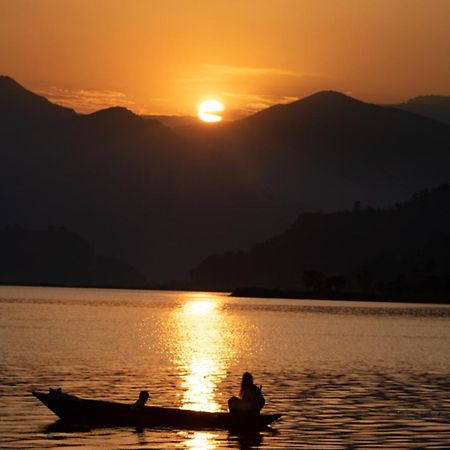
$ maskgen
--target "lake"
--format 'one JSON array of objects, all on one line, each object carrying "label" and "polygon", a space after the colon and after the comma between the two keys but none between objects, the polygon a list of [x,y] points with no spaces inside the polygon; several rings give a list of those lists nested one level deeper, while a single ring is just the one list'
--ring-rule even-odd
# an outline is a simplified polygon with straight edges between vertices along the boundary
[{"label": "lake", "polygon": [[[0,447],[10,449],[71,447],[109,449],[211,449],[222,448],[313,449],[406,448],[449,449],[450,442],[450,306],[440,305],[301,300],[231,298],[221,293],[15,287],[0,286]],[[61,387],[67,392],[89,398],[134,402],[143,388],[150,392],[149,404],[212,411],[226,411],[228,397],[238,393],[241,376],[247,370],[253,373],[256,384],[262,384],[266,400],[264,411],[285,414],[271,431],[249,436],[235,436],[225,431],[210,431],[116,428],[61,430],[52,426],[57,418],[31,395],[30,391]]]}]

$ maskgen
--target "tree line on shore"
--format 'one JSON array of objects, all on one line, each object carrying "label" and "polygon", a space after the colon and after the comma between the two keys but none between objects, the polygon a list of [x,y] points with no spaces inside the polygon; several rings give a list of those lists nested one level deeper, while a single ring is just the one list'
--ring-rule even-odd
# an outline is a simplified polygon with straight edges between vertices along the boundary
[{"label": "tree line on shore", "polygon": [[324,214],[318,212],[302,213],[288,231],[264,242],[258,243],[246,250],[210,256],[191,272],[192,282],[199,287],[217,289],[234,289],[238,287],[302,290],[321,292],[343,291],[367,293],[377,293],[385,295],[446,297],[450,290],[450,185],[442,185],[431,190],[427,189],[414,194],[410,200],[397,204],[394,208],[377,209],[355,202],[353,210]]}]

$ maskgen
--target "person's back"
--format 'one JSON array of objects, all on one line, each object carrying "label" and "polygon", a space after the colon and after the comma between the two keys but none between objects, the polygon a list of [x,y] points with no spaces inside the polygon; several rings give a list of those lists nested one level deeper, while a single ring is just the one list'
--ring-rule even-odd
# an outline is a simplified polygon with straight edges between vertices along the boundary
[{"label": "person's back", "polygon": [[139,399],[131,406],[131,410],[141,410],[145,407],[145,403],[146,403],[149,397],[149,395],[147,391],[141,391],[139,395]]},{"label": "person's back", "polygon": [[260,411],[263,407],[265,403],[264,397],[262,393],[262,387],[259,387],[253,384],[253,385],[247,387],[242,390],[241,395],[241,400],[245,403],[249,405],[249,409],[252,409]]},{"label": "person's back", "polygon": [[258,415],[265,404],[265,400],[262,391],[262,387],[257,387],[253,382],[253,377],[249,372],[245,372],[242,379],[241,387],[239,397],[231,397],[228,402],[230,413],[235,414],[254,415]]}]

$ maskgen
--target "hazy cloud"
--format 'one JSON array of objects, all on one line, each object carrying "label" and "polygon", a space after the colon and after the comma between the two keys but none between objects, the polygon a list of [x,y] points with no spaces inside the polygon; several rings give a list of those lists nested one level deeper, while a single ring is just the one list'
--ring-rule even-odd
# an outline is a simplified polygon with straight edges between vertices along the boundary
[{"label": "hazy cloud", "polygon": [[267,67],[257,67],[211,64],[201,64],[177,82],[184,84],[183,88],[197,95],[202,95],[202,92],[215,96],[224,101],[226,109],[224,115],[231,119],[241,117],[280,103],[289,103],[319,90],[330,89],[336,84],[336,80],[326,75],[309,72],[299,72],[292,70]]},{"label": "hazy cloud", "polygon": [[210,64],[202,64],[198,72],[196,75],[184,77],[178,80],[179,82],[188,84],[207,83],[223,79],[236,77],[240,78],[251,77],[258,77],[262,76],[269,77],[278,77],[303,78],[307,77],[320,78],[328,78],[325,76],[317,73],[299,72],[284,69],[272,68],[250,67]]},{"label": "hazy cloud", "polygon": [[136,103],[133,101],[129,100],[125,94],[117,91],[101,90],[86,90],[84,89],[74,90],[55,87],[51,87],[47,89],[38,91],[42,95],[43,95],[51,101],[55,103],[75,109],[77,111],[87,113],[114,106],[131,107]]},{"label": "hazy cloud", "polygon": [[242,108],[225,111],[224,117],[230,120],[234,120],[245,117],[259,111],[267,108],[276,104],[289,103],[296,101],[299,97],[281,95],[249,94],[243,94],[227,92],[223,93],[223,95],[225,102],[229,99],[233,101],[233,103],[238,103],[243,105]]},{"label": "hazy cloud", "polygon": [[271,68],[252,67],[248,67],[225,65],[205,64],[204,68],[221,73],[227,75],[267,76],[283,76],[299,78],[306,76],[318,76],[317,74],[307,73],[301,73],[290,70]]}]

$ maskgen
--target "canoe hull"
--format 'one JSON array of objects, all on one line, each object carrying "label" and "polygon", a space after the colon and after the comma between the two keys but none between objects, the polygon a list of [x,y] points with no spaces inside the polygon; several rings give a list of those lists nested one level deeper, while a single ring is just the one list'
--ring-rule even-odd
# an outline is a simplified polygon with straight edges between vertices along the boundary
[{"label": "canoe hull", "polygon": [[67,423],[82,424],[93,426],[106,426],[159,427],[198,429],[261,430],[265,429],[273,422],[279,419],[281,415],[277,414],[262,414],[257,417],[249,418],[236,417],[224,412],[217,413],[147,406],[137,411],[132,410],[130,404],[112,402],[96,400],[87,400],[66,395],[58,396],[42,392],[32,391],[33,395],[62,420]]}]

